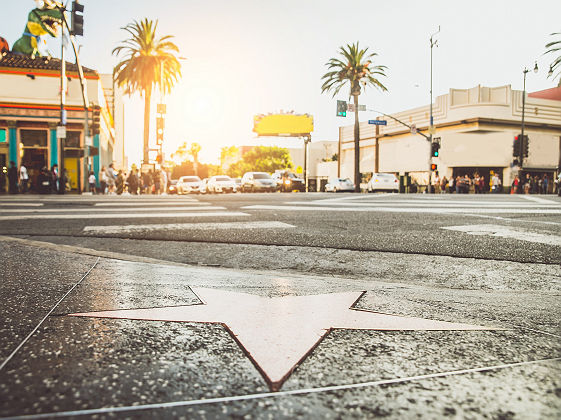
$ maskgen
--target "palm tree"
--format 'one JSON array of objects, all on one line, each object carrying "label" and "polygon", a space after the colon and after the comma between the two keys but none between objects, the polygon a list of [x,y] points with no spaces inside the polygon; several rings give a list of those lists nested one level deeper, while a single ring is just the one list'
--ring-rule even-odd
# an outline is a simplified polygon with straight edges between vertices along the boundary
[{"label": "palm tree", "polygon": [[[546,48],[550,48],[543,54],[553,53],[557,53],[559,54],[550,65],[550,69],[549,72],[548,77],[553,77],[553,80],[559,76],[559,81],[558,86],[561,87],[561,53],[559,53],[561,50],[561,40],[553,41],[545,45]],[[557,33],[549,34],[552,36],[557,35],[561,35],[561,31]],[[554,72],[559,68],[560,70],[555,74]]]},{"label": "palm tree", "polygon": [[382,91],[387,91],[387,89],[375,76],[386,76],[384,72],[387,67],[382,65],[372,65],[372,59],[378,54],[374,53],[367,54],[368,48],[360,49],[358,41],[356,44],[348,45],[345,47],[340,47],[339,53],[343,58],[332,58],[325,64],[330,71],[323,76],[322,93],[327,92],[333,92],[333,98],[337,95],[341,88],[348,83],[350,84],[350,96],[354,97],[355,113],[354,136],[355,163],[354,174],[355,192],[360,192],[360,184],[361,180],[360,171],[360,149],[359,142],[360,140],[358,106],[359,102],[358,98],[361,93],[361,83],[365,89],[369,85],[377,88]]},{"label": "palm tree", "polygon": [[200,144],[196,143],[192,143],[188,151],[188,153],[193,157],[194,165],[193,163],[194,174],[198,176],[198,155],[201,149],[201,148]]},{"label": "palm tree", "polygon": [[158,23],[146,18],[142,22],[135,21],[122,28],[130,34],[130,38],[123,41],[120,45],[113,49],[112,53],[118,56],[123,52],[124,58],[114,67],[114,79],[118,87],[123,87],[126,94],[131,95],[137,92],[144,96],[145,107],[144,112],[144,127],[143,162],[148,163],[150,108],[151,95],[156,86],[162,93],[169,93],[181,75],[180,63],[174,53],[178,53],[180,49],[173,43],[168,40],[174,36],[167,35],[157,39],[156,32]]}]

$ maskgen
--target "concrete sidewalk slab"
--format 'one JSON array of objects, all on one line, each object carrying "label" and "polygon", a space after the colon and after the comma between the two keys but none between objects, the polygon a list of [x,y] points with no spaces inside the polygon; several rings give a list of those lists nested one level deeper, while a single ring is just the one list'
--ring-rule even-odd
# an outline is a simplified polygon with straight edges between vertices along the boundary
[{"label": "concrete sidewalk slab", "polygon": [[[559,330],[559,300],[555,293],[534,294],[530,291],[463,290],[355,279],[351,280],[270,272],[255,272],[126,261],[96,258],[28,245],[23,242],[1,242],[3,255],[15,257],[2,261],[10,280],[0,284],[0,294],[6,303],[5,316],[19,309],[24,321],[15,316],[5,318],[2,333],[17,330],[17,335],[12,334],[3,355],[34,327],[73,285],[79,284],[58,306],[0,372],[0,416],[36,415],[48,417],[93,415],[144,418],[162,417],[229,418],[249,415],[258,417],[365,418],[384,416],[388,418],[457,416],[464,417],[530,417],[554,418],[561,410],[559,377],[561,350]],[[238,292],[265,297],[299,296],[367,290],[356,306],[365,310],[444,321],[506,328],[502,331],[360,331],[343,329],[331,331],[288,378],[280,392],[270,393],[266,382],[241,348],[221,324],[210,324],[67,317],[68,313],[188,305],[199,302],[191,289],[199,287]]]}]

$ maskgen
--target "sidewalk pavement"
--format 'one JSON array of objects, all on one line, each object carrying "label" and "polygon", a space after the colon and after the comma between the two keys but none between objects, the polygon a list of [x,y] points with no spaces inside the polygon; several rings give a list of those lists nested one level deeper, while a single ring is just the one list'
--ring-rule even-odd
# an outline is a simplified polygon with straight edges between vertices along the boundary
[{"label": "sidewalk pavement", "polygon": [[545,293],[538,299],[529,299],[527,294],[515,291],[464,290],[376,281],[199,267],[145,260],[126,261],[117,257],[78,254],[67,248],[63,251],[25,241],[0,241],[2,264],[0,292],[3,303],[0,320],[0,416],[34,418],[108,416],[143,418],[269,418],[397,418],[428,417],[556,418],[561,411],[561,350],[558,293]]}]

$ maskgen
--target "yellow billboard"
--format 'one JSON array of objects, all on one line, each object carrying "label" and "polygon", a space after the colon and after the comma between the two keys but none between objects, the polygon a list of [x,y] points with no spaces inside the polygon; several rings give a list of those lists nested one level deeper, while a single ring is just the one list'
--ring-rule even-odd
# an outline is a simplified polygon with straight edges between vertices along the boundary
[{"label": "yellow billboard", "polygon": [[254,116],[254,126],[253,131],[259,136],[282,136],[297,137],[309,135],[313,130],[313,117],[308,114],[292,114],[263,114]]}]

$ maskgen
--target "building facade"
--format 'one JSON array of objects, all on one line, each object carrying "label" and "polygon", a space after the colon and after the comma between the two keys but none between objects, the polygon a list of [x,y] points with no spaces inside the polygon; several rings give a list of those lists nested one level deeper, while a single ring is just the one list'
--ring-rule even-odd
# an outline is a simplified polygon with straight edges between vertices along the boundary
[{"label": "building facade", "polygon": [[[366,122],[360,123],[360,169],[362,173],[385,172],[411,176],[420,186],[429,183],[430,163],[435,163],[441,177],[471,176],[477,173],[489,181],[490,173],[498,173],[506,187],[510,185],[515,175],[519,174],[521,168],[513,165],[513,140],[521,131],[522,109],[522,91],[513,90],[507,85],[494,88],[479,86],[469,89],[450,89],[449,93],[436,98],[433,109],[435,131],[432,137],[441,143],[439,157],[430,160],[430,143],[419,134],[412,134],[410,129],[390,118],[384,117],[376,118],[387,120],[387,126],[370,125]],[[541,176],[546,175],[551,179],[558,174],[561,160],[561,88],[556,88],[527,95],[525,107],[525,133],[529,138],[529,153],[522,166],[521,172]],[[354,177],[354,140],[353,125],[339,128],[339,172],[341,177]],[[429,105],[393,114],[395,118],[409,125],[416,125],[417,129],[428,135]]]},{"label": "building facade", "polygon": [[[48,168],[61,163],[61,152],[60,141],[57,137],[57,126],[61,122],[60,97],[61,90],[60,75],[61,60],[50,57],[33,58],[23,55],[6,52],[0,58],[0,166],[4,172],[10,161],[15,162],[18,167],[25,164],[30,176],[30,188],[38,190],[36,183],[39,172],[44,166]],[[94,156],[84,157],[86,146],[83,98],[76,64],[66,62],[67,87],[66,96],[66,138],[64,144],[64,164],[73,190],[84,191],[86,186],[85,180],[87,171],[92,170],[98,175],[101,166],[112,163],[115,144],[113,116],[107,105],[100,76],[95,70],[83,68],[90,103],[89,120],[91,125],[94,104],[100,107],[100,133],[92,138]],[[5,183],[0,186],[0,191],[4,188]]]}]

